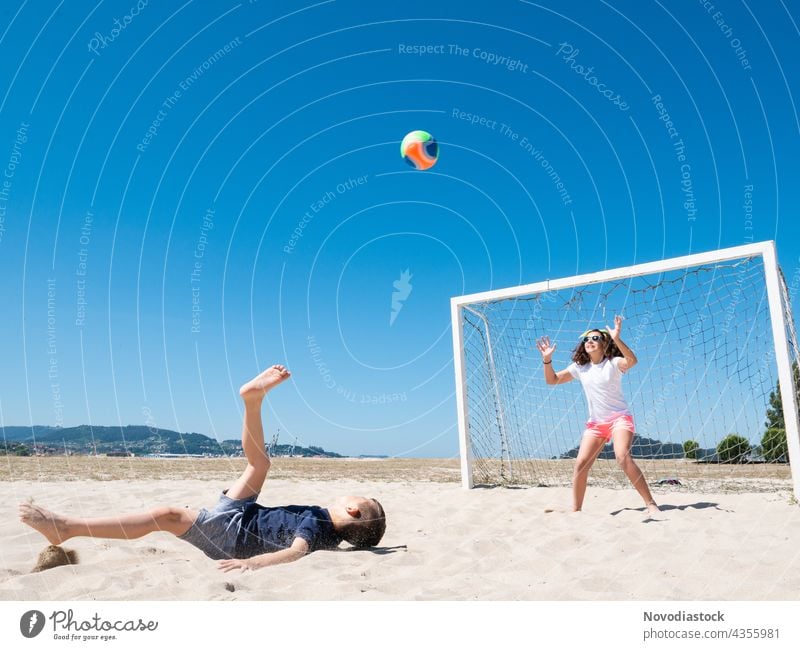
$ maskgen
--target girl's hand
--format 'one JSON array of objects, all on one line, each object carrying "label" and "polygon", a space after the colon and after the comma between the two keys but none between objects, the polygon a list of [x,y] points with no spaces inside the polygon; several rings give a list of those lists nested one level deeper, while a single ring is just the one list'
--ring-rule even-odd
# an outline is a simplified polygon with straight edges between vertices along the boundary
[{"label": "girl's hand", "polygon": [[616,342],[619,338],[621,334],[622,324],[623,319],[620,315],[615,315],[614,322],[615,326],[613,329],[608,326],[606,328],[612,340]]},{"label": "girl's hand", "polygon": [[545,336],[537,340],[537,347],[541,354],[544,362],[549,362],[556,348],[556,344],[551,344],[549,337]]}]

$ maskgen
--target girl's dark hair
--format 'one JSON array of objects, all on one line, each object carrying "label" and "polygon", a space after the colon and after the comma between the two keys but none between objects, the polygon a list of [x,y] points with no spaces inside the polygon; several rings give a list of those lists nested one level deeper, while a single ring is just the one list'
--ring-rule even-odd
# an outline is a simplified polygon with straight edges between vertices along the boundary
[{"label": "girl's dark hair", "polygon": [[[622,357],[624,356],[606,331],[594,329],[586,332],[584,336],[596,333],[602,337],[598,343],[602,344],[604,348],[604,358],[609,359],[616,357]],[[585,345],[582,336],[580,341],[573,351],[572,360],[578,365],[584,365],[590,362],[590,356],[585,350]]]}]

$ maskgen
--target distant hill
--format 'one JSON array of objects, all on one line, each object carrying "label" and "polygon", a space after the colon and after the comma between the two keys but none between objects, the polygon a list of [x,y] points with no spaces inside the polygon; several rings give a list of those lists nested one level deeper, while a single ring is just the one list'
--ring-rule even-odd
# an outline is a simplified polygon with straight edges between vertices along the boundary
[{"label": "distant hill", "polygon": [[[676,443],[665,443],[658,440],[635,436],[630,453],[634,458],[657,459],[684,459],[683,445]],[[611,443],[605,445],[597,458],[601,459],[610,460],[616,457]],[[716,457],[716,449],[696,449],[696,456],[698,460]],[[560,459],[576,458],[580,448],[576,447],[561,454]]]},{"label": "distant hill", "polygon": [[[226,440],[221,442],[199,433],[184,433],[140,425],[130,425],[119,427],[81,425],[76,427],[55,427],[35,425],[31,427],[14,426],[0,427],[0,454],[27,455],[34,453],[52,455],[77,454],[82,455],[131,453],[137,456],[157,454],[186,454],[216,456],[242,456],[241,440]],[[275,456],[281,455],[337,457],[342,455],[313,446],[307,448],[293,445],[277,445],[269,451]]]}]

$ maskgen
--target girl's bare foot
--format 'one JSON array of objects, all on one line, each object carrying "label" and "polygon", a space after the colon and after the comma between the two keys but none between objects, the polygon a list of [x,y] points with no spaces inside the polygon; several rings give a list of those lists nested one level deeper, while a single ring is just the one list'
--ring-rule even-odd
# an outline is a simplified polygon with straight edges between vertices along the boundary
[{"label": "girl's bare foot", "polygon": [[244,400],[255,399],[261,399],[269,391],[290,377],[291,373],[282,365],[274,365],[269,368],[250,381],[241,386],[240,390],[240,394]]},{"label": "girl's bare foot", "polygon": [[653,501],[649,502],[646,507],[648,513],[651,517],[661,515],[661,510],[657,504]]},{"label": "girl's bare foot", "polygon": [[33,528],[43,535],[51,544],[58,545],[72,537],[69,531],[69,526],[65,518],[33,504],[34,503],[24,503],[19,505],[19,517],[21,522]]}]

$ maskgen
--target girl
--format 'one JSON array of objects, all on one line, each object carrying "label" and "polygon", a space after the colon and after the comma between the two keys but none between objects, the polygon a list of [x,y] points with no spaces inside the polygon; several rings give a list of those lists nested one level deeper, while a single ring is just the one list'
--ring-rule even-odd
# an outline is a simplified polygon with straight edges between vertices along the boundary
[{"label": "girl", "polygon": [[573,475],[573,511],[581,511],[589,472],[604,445],[612,439],[617,462],[645,502],[646,508],[651,515],[661,512],[652,497],[642,473],[631,457],[630,451],[635,431],[633,420],[622,392],[621,377],[637,363],[637,358],[631,350],[621,339],[622,317],[615,316],[613,329],[606,327],[606,331],[594,329],[584,332],[572,355],[572,363],[564,370],[554,372],[551,359],[556,347],[550,343],[549,336],[542,337],[536,344],[543,358],[545,382],[550,385],[564,384],[577,378],[581,381],[589,408],[589,418],[580,444]]}]

